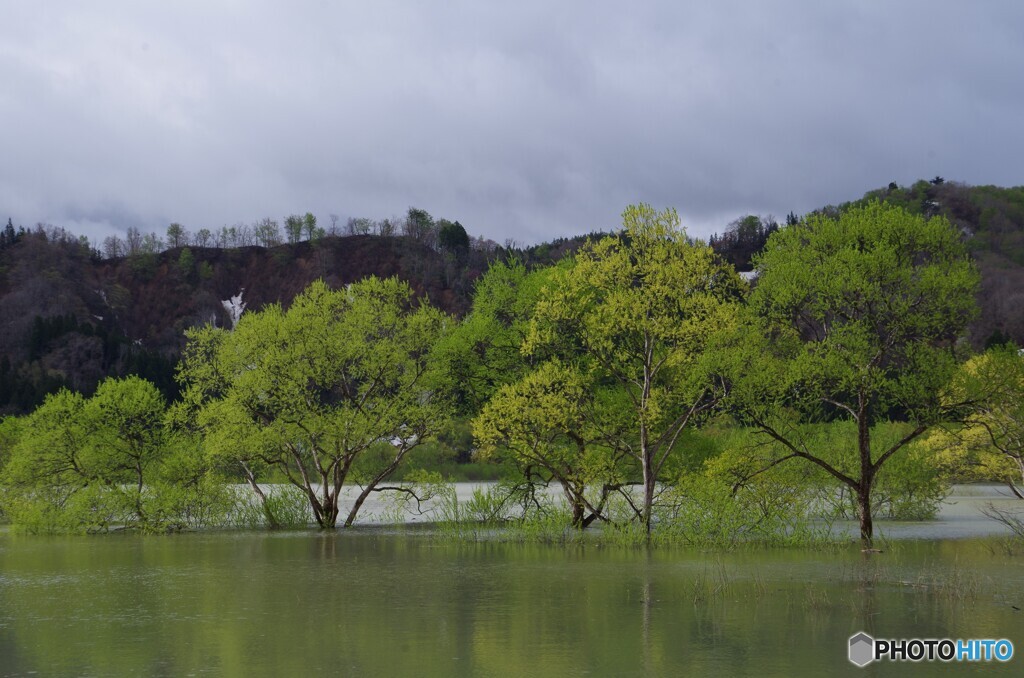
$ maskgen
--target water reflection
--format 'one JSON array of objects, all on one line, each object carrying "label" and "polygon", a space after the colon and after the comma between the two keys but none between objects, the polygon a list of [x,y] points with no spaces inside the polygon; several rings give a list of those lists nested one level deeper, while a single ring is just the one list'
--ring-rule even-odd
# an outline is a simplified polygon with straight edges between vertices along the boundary
[{"label": "water reflection", "polygon": [[[856,545],[831,551],[751,550],[729,553],[485,543],[447,544],[414,531],[402,535],[364,527],[353,532],[216,533],[169,536],[29,537],[0,534],[0,674],[85,675],[296,675],[315,671],[347,675],[823,675],[911,675],[928,673],[929,666],[883,665],[860,671],[845,661],[846,639],[859,629],[880,637],[1009,637],[1023,653],[1022,618],[1024,579],[1018,560],[989,550],[978,540],[892,543],[882,554],[862,554]],[[985,667],[1006,675],[1019,675],[1019,658],[1008,666]]]}]

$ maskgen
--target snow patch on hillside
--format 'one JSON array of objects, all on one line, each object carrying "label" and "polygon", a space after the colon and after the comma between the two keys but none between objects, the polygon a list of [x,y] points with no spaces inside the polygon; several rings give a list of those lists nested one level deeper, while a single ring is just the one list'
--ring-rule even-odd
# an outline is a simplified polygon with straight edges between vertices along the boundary
[{"label": "snow patch on hillside", "polygon": [[221,303],[229,315],[230,323],[230,329],[234,329],[246,307],[246,303],[241,300],[245,289],[241,288],[238,294],[227,300],[222,300]]}]

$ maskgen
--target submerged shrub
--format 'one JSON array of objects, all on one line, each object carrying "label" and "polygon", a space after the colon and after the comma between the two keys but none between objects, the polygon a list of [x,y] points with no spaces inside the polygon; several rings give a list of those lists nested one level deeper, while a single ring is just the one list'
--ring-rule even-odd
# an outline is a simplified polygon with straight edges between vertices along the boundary
[{"label": "submerged shrub", "polygon": [[162,531],[186,529],[198,529],[223,526],[228,523],[234,502],[234,495],[222,479],[211,477],[204,477],[195,483],[187,485],[163,482],[150,488],[145,504],[147,513],[150,518],[147,524],[142,526],[146,531]]},{"label": "submerged shrub", "polygon": [[162,532],[218,526],[226,523],[232,500],[224,484],[218,480],[209,479],[192,486],[160,483],[145,487],[140,491],[133,487],[98,485],[89,485],[68,493],[61,493],[53,488],[9,489],[3,494],[3,504],[15,531],[35,534],[88,533],[125,529],[136,529],[147,532]]},{"label": "submerged shrub", "polygon": [[434,512],[439,532],[445,537],[466,540],[492,539],[502,541],[559,543],[581,540],[583,532],[573,526],[573,516],[562,496],[551,494],[543,483],[504,481],[475,488],[467,499],[459,500],[454,486],[448,485],[440,496]]},{"label": "submerged shrub", "polygon": [[308,499],[300,489],[292,485],[268,485],[263,487],[264,496],[262,500],[253,493],[244,488],[234,488],[234,502],[227,521],[234,526],[252,528],[270,527],[288,529],[307,527],[314,522]]},{"label": "submerged shrub", "polygon": [[440,495],[435,515],[442,531],[452,536],[465,533],[479,527],[493,527],[501,525],[513,517],[513,488],[505,482],[474,489],[469,499],[460,501],[454,486],[450,486]]}]

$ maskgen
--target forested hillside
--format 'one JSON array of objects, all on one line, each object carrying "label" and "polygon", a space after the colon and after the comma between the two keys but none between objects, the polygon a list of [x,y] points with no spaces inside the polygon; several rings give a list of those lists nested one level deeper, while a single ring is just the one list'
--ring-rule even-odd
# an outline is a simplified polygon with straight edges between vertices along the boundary
[{"label": "forested hillside", "polygon": [[[450,314],[461,316],[468,308],[474,282],[493,260],[516,256],[538,266],[553,262],[578,247],[585,237],[566,239],[526,249],[510,249],[482,239],[471,239],[457,222],[435,221],[421,210],[411,209],[409,221],[420,219],[399,229],[381,229],[379,223],[361,219],[336,235],[316,231],[312,240],[269,238],[239,238],[236,228],[212,238],[209,233],[188,234],[172,223],[165,241],[154,234],[123,240],[107,238],[101,250],[91,248],[88,242],[58,227],[15,228],[10,223],[0,234],[0,413],[28,412],[63,385],[90,394],[104,376],[136,374],[154,382],[169,399],[178,395],[174,375],[186,328],[211,323],[221,327],[231,322],[227,303],[237,296],[247,310],[258,310],[275,301],[286,305],[312,282],[321,278],[334,288],[371,276],[396,277],[409,283],[417,295]],[[265,245],[230,246],[234,242],[263,241]]]},{"label": "forested hillside", "polygon": [[[493,261],[517,257],[532,267],[550,264],[575,251],[591,235],[564,239],[525,248],[472,238],[458,222],[432,219],[425,211],[411,208],[403,223],[352,219],[345,228],[318,229],[311,215],[287,218],[283,232],[268,219],[248,227],[190,233],[173,223],[164,238],[132,231],[124,241],[110,237],[98,248],[58,227],[15,228],[10,222],[0,233],[0,413],[24,413],[41,403],[45,395],[65,386],[89,394],[105,376],[136,374],[151,380],[171,399],[178,395],[174,375],[186,328],[213,322],[222,327],[231,320],[224,302],[238,296],[250,312],[275,302],[287,304],[313,281],[322,278],[333,288],[370,276],[396,276],[410,284],[417,296],[458,317],[468,310],[474,282]],[[861,200],[820,209],[831,214],[875,198],[927,216],[943,215],[961,229],[982,273],[981,314],[970,328],[970,339],[976,347],[1012,340],[1024,346],[1024,188],[973,187],[936,178],[903,188],[895,184],[866,194]],[[741,270],[750,270],[751,260],[780,226],[772,217],[748,215],[735,220],[710,240],[717,253]],[[790,212],[785,221],[792,224],[799,218]]]},{"label": "forested hillside", "polygon": [[859,204],[875,198],[901,206],[910,211],[928,216],[943,215],[962,230],[982,275],[982,288],[979,295],[980,317],[971,327],[971,339],[977,348],[1011,340],[1024,346],[1024,187],[970,186],[936,177],[930,181],[919,181],[907,188],[891,184],[886,188],[868,192]]}]

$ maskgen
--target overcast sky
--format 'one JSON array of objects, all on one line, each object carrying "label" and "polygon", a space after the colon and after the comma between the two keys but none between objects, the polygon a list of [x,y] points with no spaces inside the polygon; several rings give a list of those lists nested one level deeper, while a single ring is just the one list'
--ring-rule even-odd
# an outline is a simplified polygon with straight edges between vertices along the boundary
[{"label": "overcast sky", "polygon": [[472,234],[527,243],[617,226],[623,207],[636,201],[677,208],[692,234],[705,237],[744,213],[779,216],[859,197],[871,188],[938,176],[974,184],[1021,185],[1024,179],[1024,1],[912,1],[635,2],[386,2],[212,0],[163,2],[0,2],[0,217],[28,226],[42,220],[98,239],[133,226],[162,234],[172,220],[194,230],[312,211],[326,224],[329,215],[389,217],[414,206],[463,223]]}]

